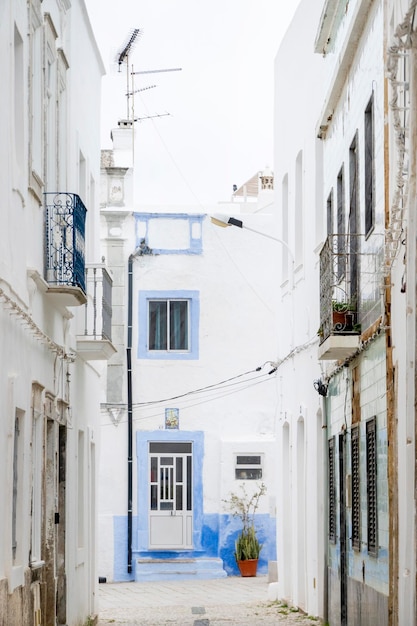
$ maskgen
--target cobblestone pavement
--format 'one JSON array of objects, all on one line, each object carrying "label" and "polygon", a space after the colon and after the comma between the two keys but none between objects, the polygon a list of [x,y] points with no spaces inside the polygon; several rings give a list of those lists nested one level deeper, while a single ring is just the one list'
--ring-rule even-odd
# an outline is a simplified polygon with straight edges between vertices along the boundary
[{"label": "cobblestone pavement", "polygon": [[98,626],[223,626],[282,626],[286,625],[309,626],[319,626],[321,621],[275,600],[268,599],[268,578],[260,576],[253,578],[229,577],[224,579],[174,582],[108,583],[99,585],[99,602],[100,606]]}]

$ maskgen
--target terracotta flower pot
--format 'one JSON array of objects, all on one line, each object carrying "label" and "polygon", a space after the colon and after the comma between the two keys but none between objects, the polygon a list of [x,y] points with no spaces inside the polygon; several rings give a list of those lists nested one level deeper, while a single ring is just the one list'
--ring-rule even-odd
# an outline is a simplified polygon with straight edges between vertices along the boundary
[{"label": "terracotta flower pot", "polygon": [[248,560],[238,561],[237,562],[240,573],[242,577],[256,577],[257,572],[258,559],[246,559]]}]

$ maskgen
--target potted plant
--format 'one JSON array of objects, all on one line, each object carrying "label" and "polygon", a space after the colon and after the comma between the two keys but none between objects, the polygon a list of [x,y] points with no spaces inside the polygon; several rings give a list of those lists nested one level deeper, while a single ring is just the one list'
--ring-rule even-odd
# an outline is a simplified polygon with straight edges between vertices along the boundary
[{"label": "potted plant", "polygon": [[266,485],[263,483],[257,485],[257,488],[251,496],[248,493],[244,482],[241,486],[241,493],[231,493],[229,499],[224,501],[234,517],[239,517],[242,523],[242,527],[235,541],[235,548],[234,555],[241,575],[247,577],[256,575],[259,557],[262,546],[257,537],[257,533],[255,527],[255,513],[258,508],[260,499],[266,492]]},{"label": "potted plant", "polygon": [[344,301],[332,300],[333,321],[333,325],[334,329],[339,331],[344,330],[352,330],[356,309],[356,303],[353,301]]}]

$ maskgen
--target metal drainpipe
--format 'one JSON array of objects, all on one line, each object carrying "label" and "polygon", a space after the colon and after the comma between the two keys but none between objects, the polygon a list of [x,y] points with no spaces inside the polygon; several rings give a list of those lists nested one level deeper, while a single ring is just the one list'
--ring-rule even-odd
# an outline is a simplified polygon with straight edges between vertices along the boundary
[{"label": "metal drainpipe", "polygon": [[323,506],[324,522],[323,527],[324,533],[324,568],[323,591],[323,615],[324,623],[328,623],[328,540],[329,536],[328,527],[328,522],[329,518],[328,513],[329,509],[328,494],[329,466],[329,460],[328,456],[329,452],[328,443],[328,402],[327,397],[322,397],[322,408],[323,412],[322,419],[322,430],[323,434],[322,439],[324,447],[324,457],[326,460],[324,465]]},{"label": "metal drainpipe", "polygon": [[127,559],[127,569],[128,573],[132,573],[132,518],[133,460],[132,456],[133,444],[133,430],[132,407],[132,366],[131,361],[132,339],[132,314],[133,306],[132,302],[133,284],[133,266],[134,254],[130,254],[128,262],[128,315],[127,346],[126,353],[127,359],[127,401],[128,423],[128,508]]}]

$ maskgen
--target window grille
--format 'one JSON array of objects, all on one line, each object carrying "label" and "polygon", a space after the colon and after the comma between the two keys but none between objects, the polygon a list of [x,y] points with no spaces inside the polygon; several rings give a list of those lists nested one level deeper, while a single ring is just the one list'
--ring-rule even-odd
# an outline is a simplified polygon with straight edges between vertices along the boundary
[{"label": "window grille", "polygon": [[335,480],[335,439],[333,436],[328,443],[328,459],[329,463],[328,486],[329,491],[328,495],[329,505],[329,517],[328,521],[329,529],[329,541],[336,543],[336,503]]},{"label": "window grille", "polygon": [[359,425],[357,425],[352,427],[351,436],[351,461],[352,483],[352,544],[353,548],[359,550],[360,548],[360,442],[360,436]]},{"label": "window grille", "polygon": [[372,555],[377,555],[378,550],[377,527],[377,464],[376,441],[376,417],[374,417],[366,422],[366,459],[367,481],[367,499],[368,521],[368,553]]}]

